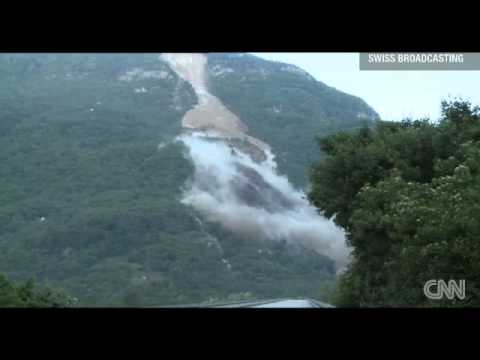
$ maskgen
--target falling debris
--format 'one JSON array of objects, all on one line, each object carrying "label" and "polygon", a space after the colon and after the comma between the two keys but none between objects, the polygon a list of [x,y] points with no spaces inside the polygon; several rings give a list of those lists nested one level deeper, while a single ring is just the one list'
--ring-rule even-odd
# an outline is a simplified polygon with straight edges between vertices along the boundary
[{"label": "falling debris", "polygon": [[[191,206],[212,221],[220,223],[233,232],[250,237],[301,244],[336,260],[337,269],[346,265],[349,251],[346,247],[344,231],[335,225],[332,220],[320,216],[304,197],[304,193],[295,190],[286,177],[278,175],[273,153],[268,145],[246,134],[247,128],[238,117],[225,108],[219,99],[209,93],[207,88],[206,57],[201,54],[164,54],[163,57],[177,74],[192,85],[199,100],[197,106],[185,114],[181,124],[186,130],[177,139],[185,144],[195,168],[194,177],[184,192],[182,202]],[[260,160],[255,160],[245,143],[262,151],[266,155]]]},{"label": "falling debris", "polygon": [[336,260],[339,269],[347,263],[348,251],[345,245],[345,235],[343,230],[335,225],[332,220],[320,216],[314,207],[309,204],[303,193],[294,189],[286,177],[279,175],[276,171],[276,164],[271,153],[269,153],[269,160],[261,163],[256,163],[246,154],[240,151],[234,154],[225,142],[213,141],[198,134],[185,134],[178,138],[189,150],[189,155],[195,167],[194,176],[184,193],[182,203],[191,206],[206,216],[208,220],[221,223],[225,227],[236,233],[255,238],[262,238],[279,241],[285,240],[291,243],[301,244]]}]

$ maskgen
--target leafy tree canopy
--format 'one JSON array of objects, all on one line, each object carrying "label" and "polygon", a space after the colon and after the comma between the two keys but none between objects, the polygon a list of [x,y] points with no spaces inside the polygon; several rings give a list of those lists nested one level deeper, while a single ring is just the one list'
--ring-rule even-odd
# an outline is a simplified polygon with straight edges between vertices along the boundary
[{"label": "leafy tree canopy", "polygon": [[3,274],[0,274],[0,307],[27,307],[32,308],[67,307],[72,306],[76,303],[76,299],[67,295],[63,292],[49,288],[37,288],[33,279],[20,284],[11,283]]},{"label": "leafy tree canopy", "polygon": [[[350,134],[342,133],[320,140],[320,146],[327,156],[315,166],[311,174],[313,186],[309,196],[313,203],[328,216],[335,216],[335,221],[347,230],[349,245],[353,247],[352,261],[340,281],[336,300],[340,305],[357,306],[478,306],[480,302],[480,241],[480,109],[461,99],[442,102],[442,116],[439,122],[433,123],[427,120],[406,120],[402,122],[381,122],[373,129],[364,129]],[[428,300],[423,293],[423,285],[429,279],[466,280],[466,300]]]}]

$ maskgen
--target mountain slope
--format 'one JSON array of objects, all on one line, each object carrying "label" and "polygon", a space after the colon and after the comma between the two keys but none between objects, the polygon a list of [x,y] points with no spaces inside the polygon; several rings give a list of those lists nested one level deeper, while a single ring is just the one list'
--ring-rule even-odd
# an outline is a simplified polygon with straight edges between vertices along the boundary
[{"label": "mountain slope", "polygon": [[[318,297],[320,288],[334,281],[333,261],[310,250],[289,244],[239,236],[205,220],[191,208],[180,202],[182,190],[192,177],[193,167],[181,143],[171,142],[181,132],[181,119],[198,101],[191,86],[180,78],[156,54],[27,54],[2,54],[0,58],[0,231],[0,271],[20,280],[34,275],[40,282],[64,288],[77,297],[82,305],[146,305],[205,301],[210,298],[302,296]],[[249,126],[251,134],[284,151],[291,129],[272,126],[269,119],[257,129],[253,125],[259,118],[246,116],[261,110],[254,101],[250,113],[233,109],[231,98],[222,95],[214,76],[209,83],[213,90]],[[244,72],[249,78],[232,84],[239,89],[260,87],[272,96],[277,86],[274,82],[265,85],[258,76],[250,75],[241,66],[242,58],[209,55],[210,70],[220,58],[238,63],[239,76]],[[300,151],[293,161],[301,163],[290,169],[284,164],[288,176],[302,178],[309,159]],[[296,111],[299,121],[307,121],[301,110],[291,107],[289,119],[293,120]],[[291,146],[298,149],[297,139],[289,138]],[[302,77],[298,87],[306,86]],[[304,139],[312,134],[302,134]]]},{"label": "mountain slope", "polygon": [[296,66],[282,63],[269,61],[247,54],[208,54],[209,85],[213,94],[220,98],[227,107],[241,118],[255,136],[269,144],[276,155],[280,171],[286,174],[296,186],[305,187],[308,181],[308,171],[312,162],[318,159],[318,147],[314,137],[371,124],[379,118],[378,114],[361,99],[341,92],[318,81]]}]

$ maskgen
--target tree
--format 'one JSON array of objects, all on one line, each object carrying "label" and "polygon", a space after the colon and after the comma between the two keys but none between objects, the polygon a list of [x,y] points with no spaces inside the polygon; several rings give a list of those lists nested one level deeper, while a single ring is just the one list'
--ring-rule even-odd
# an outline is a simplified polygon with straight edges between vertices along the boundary
[{"label": "tree", "polygon": [[36,289],[34,280],[30,280],[22,284],[15,284],[8,280],[4,275],[0,274],[0,307],[31,307],[35,308],[50,307],[66,307],[74,305],[77,299],[72,298],[60,291],[48,288]]},{"label": "tree", "polygon": [[[312,175],[313,188],[310,197],[320,210],[329,215],[336,215],[335,221],[347,229],[347,241],[353,248],[353,260],[345,273],[341,276],[335,300],[339,305],[360,306],[478,306],[480,302],[480,290],[478,286],[480,278],[480,194],[480,121],[478,108],[473,108],[470,103],[457,100],[443,103],[442,120],[436,125],[425,120],[407,121],[399,123],[380,123],[366,142],[364,134],[340,134],[322,141],[329,155],[317,165]],[[458,302],[448,300],[436,301],[427,299],[423,293],[423,285],[428,279],[466,279],[466,300]]]}]

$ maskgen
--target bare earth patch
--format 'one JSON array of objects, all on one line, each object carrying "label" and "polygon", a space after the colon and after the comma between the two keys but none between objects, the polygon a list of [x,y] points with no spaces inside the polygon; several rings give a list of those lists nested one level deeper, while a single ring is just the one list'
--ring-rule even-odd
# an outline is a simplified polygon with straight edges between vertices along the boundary
[{"label": "bare earth patch", "polygon": [[218,137],[225,138],[241,139],[246,141],[255,147],[261,150],[266,150],[270,147],[265,143],[247,134],[248,128],[239,118],[225,107],[218,98],[208,92],[207,85],[207,74],[206,67],[207,59],[204,54],[179,54],[163,54],[162,58],[166,60],[172,69],[183,79],[191,84],[194,89],[199,100],[197,105],[186,113],[182,120],[182,127],[192,130],[207,131],[214,132]]}]

